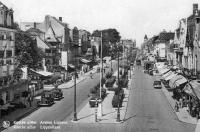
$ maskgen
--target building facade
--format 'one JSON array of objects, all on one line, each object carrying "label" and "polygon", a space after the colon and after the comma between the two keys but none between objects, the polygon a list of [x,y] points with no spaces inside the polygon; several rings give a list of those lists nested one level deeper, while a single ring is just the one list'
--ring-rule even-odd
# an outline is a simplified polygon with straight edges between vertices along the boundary
[{"label": "building facade", "polygon": [[4,102],[5,103],[14,99],[14,91],[15,89],[10,85],[13,81],[13,75],[15,68],[14,62],[15,60],[15,31],[13,28],[13,11],[12,9],[8,9],[5,5],[0,2],[0,100],[1,98]]}]

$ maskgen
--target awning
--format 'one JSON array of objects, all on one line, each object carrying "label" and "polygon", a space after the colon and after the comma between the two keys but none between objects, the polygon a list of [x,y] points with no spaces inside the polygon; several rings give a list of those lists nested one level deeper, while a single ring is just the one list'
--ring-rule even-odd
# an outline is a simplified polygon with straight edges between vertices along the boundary
[{"label": "awning", "polygon": [[40,75],[41,76],[47,77],[53,75],[53,73],[45,71],[36,71],[32,69],[29,70],[35,73]]},{"label": "awning", "polygon": [[53,75],[53,73],[45,71],[36,71],[37,73],[41,75],[46,77],[49,76]]},{"label": "awning", "polygon": [[186,84],[183,90],[183,91],[191,96],[196,97],[191,84],[189,83],[187,84]]},{"label": "awning", "polygon": [[200,80],[192,80],[190,83],[192,87],[194,93],[196,97],[200,100]]},{"label": "awning", "polygon": [[75,70],[75,66],[71,64],[68,64],[67,70],[70,74],[70,72],[74,72]]},{"label": "awning", "polygon": [[181,75],[177,75],[175,76],[174,77],[170,79],[169,84],[170,87],[173,88],[175,87],[175,82],[180,79],[184,77]]},{"label": "awning", "polygon": [[178,74],[173,73],[171,74],[164,79],[167,81],[171,79],[177,75]]},{"label": "awning", "polygon": [[163,74],[169,71],[171,69],[165,68],[163,69],[158,69],[159,73],[162,74]]},{"label": "awning", "polygon": [[80,61],[81,62],[85,64],[87,64],[91,62],[90,60],[85,59],[81,58]]},{"label": "awning", "polygon": [[187,82],[187,79],[184,77],[182,78],[177,80],[175,83],[176,86],[181,86],[179,85],[183,84]]},{"label": "awning", "polygon": [[174,72],[170,71],[169,71],[165,74],[161,76],[165,79],[167,76],[168,76]]}]

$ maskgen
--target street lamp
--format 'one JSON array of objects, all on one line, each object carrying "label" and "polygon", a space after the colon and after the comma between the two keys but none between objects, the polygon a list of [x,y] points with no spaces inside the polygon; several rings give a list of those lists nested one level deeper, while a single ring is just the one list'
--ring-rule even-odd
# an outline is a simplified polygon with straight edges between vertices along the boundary
[{"label": "street lamp", "polygon": [[111,52],[110,50],[111,58],[111,72],[113,72],[112,65],[112,61],[113,51],[112,53],[113,46],[111,44]]},{"label": "street lamp", "polygon": [[[100,69],[100,100],[103,100],[102,99],[102,92],[101,94],[102,89],[102,85],[103,71],[103,62],[102,49],[103,51],[102,44],[102,37],[103,39],[102,34],[102,30],[101,32],[101,65],[102,67]],[[99,106],[98,104],[99,110],[99,114],[98,112],[100,118],[101,116],[102,118],[102,112],[103,114],[102,109],[102,101],[100,101]]]},{"label": "street lamp", "polygon": [[117,47],[118,61],[118,96],[117,94],[118,98],[118,102],[117,115],[117,120],[115,121],[120,122],[120,112],[119,99],[119,82],[120,84],[119,79],[119,46],[117,42]]},{"label": "street lamp", "polygon": [[75,55],[74,60],[75,63],[74,64],[75,67],[74,72],[74,116],[73,121],[77,121],[77,117],[76,106],[76,46],[73,47],[75,47],[74,52],[75,52],[74,57]]}]

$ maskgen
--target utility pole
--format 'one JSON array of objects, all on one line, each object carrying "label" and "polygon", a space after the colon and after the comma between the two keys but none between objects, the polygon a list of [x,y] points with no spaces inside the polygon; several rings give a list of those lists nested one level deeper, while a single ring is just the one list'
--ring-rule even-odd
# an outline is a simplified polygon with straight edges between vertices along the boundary
[{"label": "utility pole", "polygon": [[102,44],[102,37],[103,39],[102,34],[102,30],[101,33],[101,65],[102,67],[100,69],[100,102],[98,106],[99,106],[99,113],[98,113],[100,118],[101,116],[102,118],[102,91],[101,93],[102,89],[102,85],[103,71],[103,62],[102,49],[103,51]]},{"label": "utility pole", "polygon": [[73,121],[77,121],[77,117],[76,106],[76,46],[73,47],[75,47],[74,51],[75,49],[75,58],[74,56],[75,64],[74,62],[75,66],[74,77],[74,116]]},{"label": "utility pole", "polygon": [[119,106],[120,108],[119,103],[119,91],[120,93],[119,86],[119,82],[120,84],[119,79],[119,47],[117,43],[117,47],[118,61],[118,96],[117,94],[118,98],[118,102],[117,115],[117,120],[115,121],[120,122],[120,109]]}]

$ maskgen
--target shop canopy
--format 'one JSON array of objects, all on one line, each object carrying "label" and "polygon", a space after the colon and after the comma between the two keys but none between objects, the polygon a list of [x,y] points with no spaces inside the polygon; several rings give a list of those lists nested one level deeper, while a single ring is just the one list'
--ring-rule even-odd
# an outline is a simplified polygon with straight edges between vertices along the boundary
[{"label": "shop canopy", "polygon": [[168,71],[168,72],[162,75],[162,76],[164,79],[168,76],[173,73],[172,71]]},{"label": "shop canopy", "polygon": [[194,93],[196,97],[200,100],[200,80],[192,80],[190,83],[190,84],[192,87]]},{"label": "shop canopy", "polygon": [[165,68],[163,69],[158,69],[159,73],[162,74],[163,74],[169,71],[171,69]]},{"label": "shop canopy", "polygon": [[167,81],[171,79],[177,75],[177,74],[172,72],[172,74],[171,74],[164,79]]},{"label": "shop canopy", "polygon": [[32,69],[29,70],[41,76],[48,77],[53,75],[53,73],[45,71],[36,71]]},{"label": "shop canopy", "polygon": [[178,75],[174,76],[174,77],[170,79],[169,84],[169,85],[171,88],[175,88],[176,86],[180,86],[182,84],[187,82],[187,80],[184,76],[180,75]]},{"label": "shop canopy", "polygon": [[92,61],[82,58],[81,57],[80,62],[81,62],[85,64],[88,64]]},{"label": "shop canopy", "polygon": [[75,71],[75,66],[71,64],[68,64],[67,70],[68,72],[72,72]]},{"label": "shop canopy", "polygon": [[186,84],[183,90],[184,92],[193,97],[197,97],[196,96],[194,92],[191,84],[189,83],[187,84]]},{"label": "shop canopy", "polygon": [[181,86],[179,85],[183,84],[187,82],[187,79],[184,77],[182,78],[177,80],[175,83],[176,86]]}]

